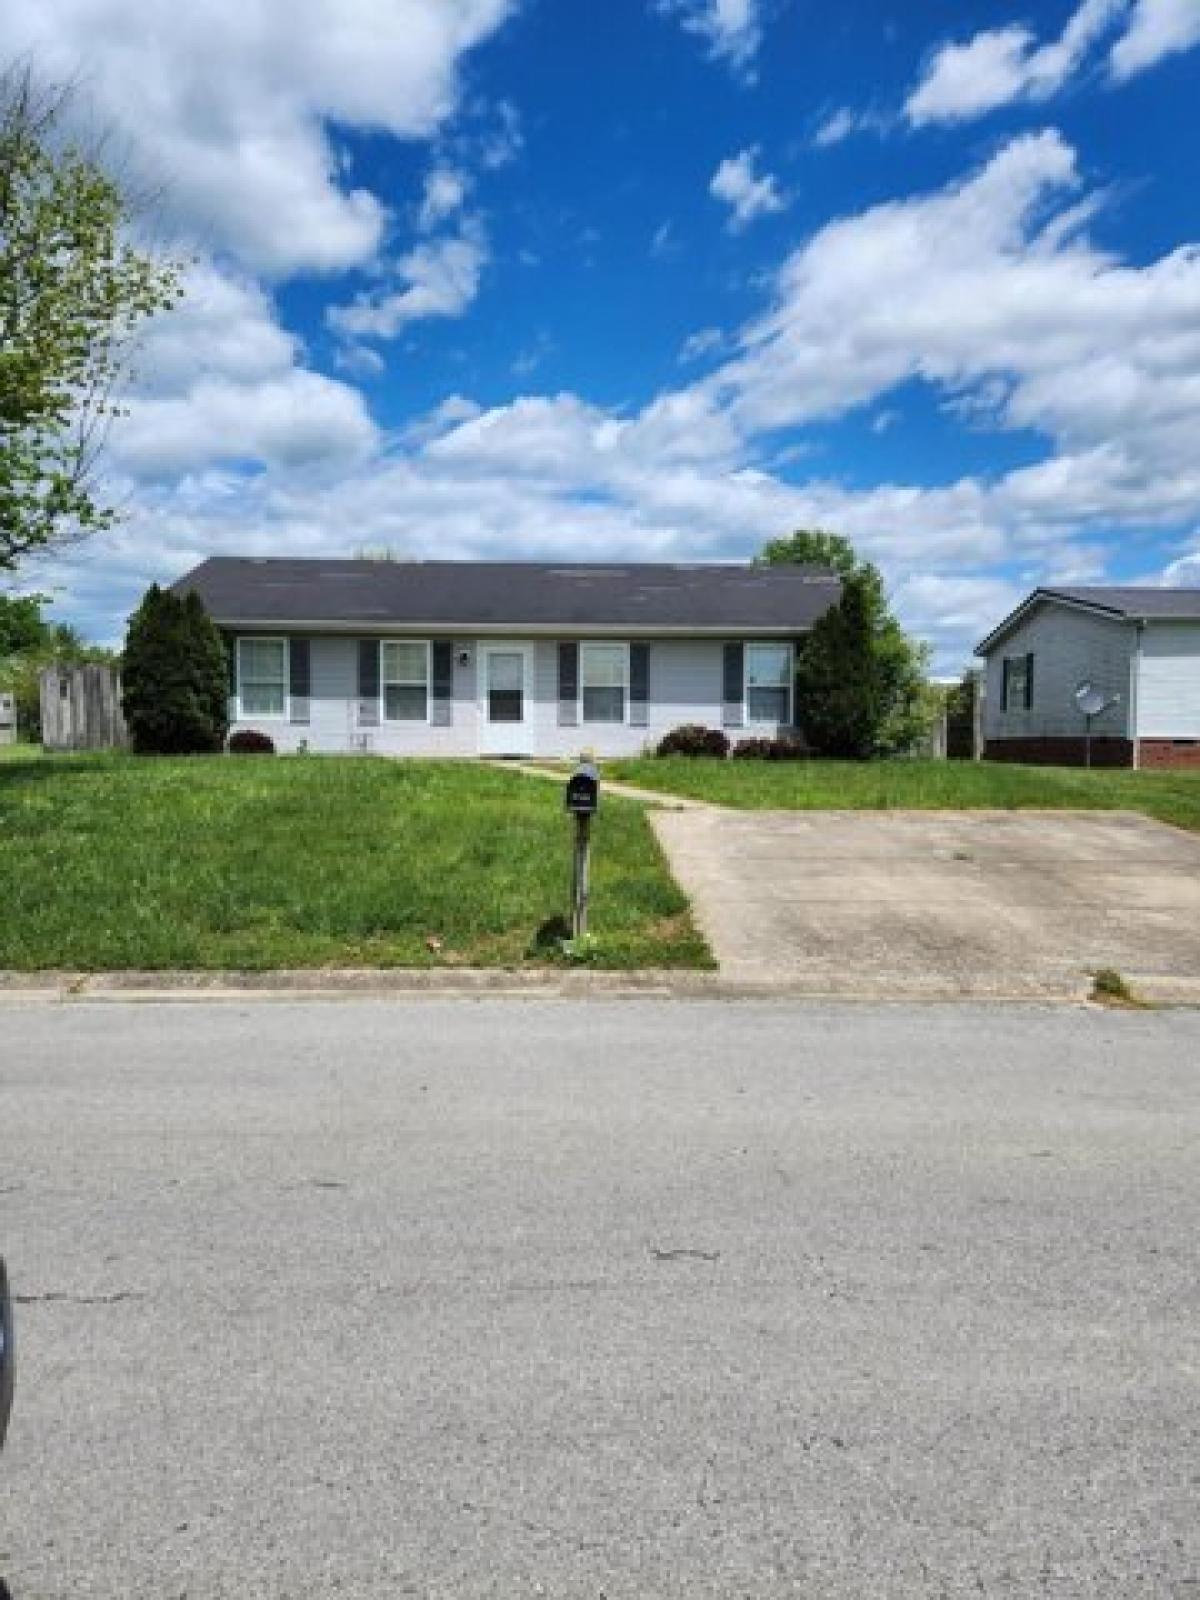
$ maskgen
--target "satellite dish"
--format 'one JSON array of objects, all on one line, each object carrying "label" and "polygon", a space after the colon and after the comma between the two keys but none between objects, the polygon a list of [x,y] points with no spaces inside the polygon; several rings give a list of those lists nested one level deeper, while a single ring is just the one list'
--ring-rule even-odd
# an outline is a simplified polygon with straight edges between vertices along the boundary
[{"label": "satellite dish", "polygon": [[1093,717],[1103,712],[1110,703],[1108,696],[1099,688],[1086,679],[1074,690],[1074,701],[1080,712],[1087,717]]}]

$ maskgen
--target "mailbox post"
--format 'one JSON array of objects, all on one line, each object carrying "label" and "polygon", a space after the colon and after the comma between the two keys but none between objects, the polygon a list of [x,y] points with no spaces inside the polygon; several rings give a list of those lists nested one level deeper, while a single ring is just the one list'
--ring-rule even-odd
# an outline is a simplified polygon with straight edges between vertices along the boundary
[{"label": "mailbox post", "polygon": [[575,819],[574,861],[572,911],[572,937],[577,940],[587,934],[590,862],[590,824],[599,804],[599,775],[594,763],[584,760],[568,779],[565,796],[565,808]]}]

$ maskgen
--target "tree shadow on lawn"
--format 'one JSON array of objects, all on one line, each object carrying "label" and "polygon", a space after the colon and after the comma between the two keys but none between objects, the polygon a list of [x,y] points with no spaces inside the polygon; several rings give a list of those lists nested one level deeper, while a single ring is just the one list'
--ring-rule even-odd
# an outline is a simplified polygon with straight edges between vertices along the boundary
[{"label": "tree shadow on lawn", "polygon": [[144,759],[125,752],[104,751],[91,754],[42,754],[0,761],[0,791],[15,790],[49,780],[57,780],[65,777],[101,775],[140,762]]}]

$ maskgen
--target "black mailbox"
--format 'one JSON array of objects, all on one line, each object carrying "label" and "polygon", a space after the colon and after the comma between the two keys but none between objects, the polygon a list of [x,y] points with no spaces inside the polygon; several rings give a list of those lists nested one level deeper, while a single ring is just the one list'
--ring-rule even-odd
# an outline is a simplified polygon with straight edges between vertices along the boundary
[{"label": "black mailbox", "polygon": [[590,815],[597,812],[599,797],[599,772],[593,764],[585,762],[577,767],[567,782],[565,798],[566,810],[577,815]]}]

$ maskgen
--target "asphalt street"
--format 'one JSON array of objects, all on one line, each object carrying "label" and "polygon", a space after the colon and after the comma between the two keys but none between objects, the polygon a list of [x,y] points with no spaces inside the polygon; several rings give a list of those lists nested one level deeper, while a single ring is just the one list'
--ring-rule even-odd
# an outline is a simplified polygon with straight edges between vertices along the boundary
[{"label": "asphalt street", "polygon": [[374,1002],[0,1003],[0,1238],[18,1297],[18,1400],[0,1470],[0,1572],[17,1600],[251,1600],[255,1597],[808,1597],[1200,1595],[1200,1013],[1115,1014],[1077,1007],[875,1006],[759,1001],[432,999]]}]

